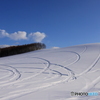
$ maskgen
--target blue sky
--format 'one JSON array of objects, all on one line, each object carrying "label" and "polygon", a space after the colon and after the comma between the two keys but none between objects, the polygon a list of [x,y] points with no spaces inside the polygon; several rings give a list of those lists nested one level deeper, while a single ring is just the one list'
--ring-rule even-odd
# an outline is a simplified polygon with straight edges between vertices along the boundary
[{"label": "blue sky", "polygon": [[36,42],[42,42],[46,44],[47,48],[56,47],[64,47],[81,44],[92,43],[96,43],[100,42],[100,0],[0,0],[0,45],[18,45],[31,43]]}]

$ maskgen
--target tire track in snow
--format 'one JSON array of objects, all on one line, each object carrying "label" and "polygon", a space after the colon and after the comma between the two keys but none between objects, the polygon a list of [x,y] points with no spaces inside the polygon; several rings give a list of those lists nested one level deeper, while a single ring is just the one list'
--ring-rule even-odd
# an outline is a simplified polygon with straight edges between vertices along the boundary
[{"label": "tire track in snow", "polygon": [[81,73],[76,76],[78,77],[84,74],[89,72],[98,62],[100,58],[100,53],[99,55],[91,65],[91,66]]},{"label": "tire track in snow", "polygon": [[[41,58],[37,57],[33,57],[33,58],[40,59],[47,62],[48,65],[41,71],[38,73],[29,77],[21,79],[22,80],[17,80],[16,78],[17,81],[5,83],[5,84],[0,85],[0,87],[10,85],[17,83],[19,83],[27,80],[33,78],[37,76],[48,69],[50,66],[50,62],[48,60]],[[20,75],[18,79],[22,76],[21,75],[20,73],[16,68],[16,70]],[[5,65],[8,67],[13,68],[12,66]]]},{"label": "tire track in snow", "polygon": [[[82,91],[87,91],[91,89],[93,87],[99,82],[100,82],[100,76],[98,77],[93,81],[89,84],[86,84],[86,86],[82,88],[81,92]],[[99,48],[99,55],[97,57],[88,69],[87,69],[83,72],[78,75],[78,77],[86,73],[89,73],[92,68],[95,67],[95,66],[98,62],[100,59],[100,46]]]},{"label": "tire track in snow", "polygon": [[[81,73],[75,76],[78,77],[84,74],[89,72],[98,62],[100,58],[100,45],[99,48],[99,54],[95,60],[93,62],[86,70]],[[87,50],[87,46],[86,49],[84,52]]]},{"label": "tire track in snow", "polygon": [[[16,96],[28,94],[31,92],[37,91],[37,90],[49,87],[50,86],[55,85],[59,83],[66,82],[64,81],[68,80],[68,75],[67,78],[65,78],[62,80],[55,82],[50,83],[49,85],[49,83],[45,83],[41,88],[41,86],[34,89],[35,90],[31,89],[28,89],[28,91],[24,91],[24,89],[22,93],[22,91],[14,91],[17,92],[17,94],[13,94],[14,99]],[[68,68],[67,67],[75,63],[78,62],[79,58],[80,60],[80,55],[77,53],[72,51],[68,51],[68,52],[75,53],[77,55],[77,59],[73,62],[67,65],[66,66],[66,67],[65,67],[61,65],[55,64],[55,66],[59,66],[60,67],[65,68],[66,71],[70,73],[69,74],[70,78],[69,79],[73,77],[74,76],[74,72]],[[1,98],[0,100],[7,100],[13,97],[11,95],[12,94],[10,91],[10,95],[6,97],[7,98]],[[51,70],[57,73],[61,76],[63,76],[63,74],[58,71],[54,70]],[[35,77],[43,73],[44,71],[45,73],[45,69],[43,72],[38,73]],[[49,67],[50,67],[52,63],[50,63],[50,66]],[[25,80],[27,80],[26,78]],[[45,84],[46,84],[46,85],[45,86]],[[49,69],[49,68],[48,68],[48,69]]]},{"label": "tire track in snow", "polygon": [[[51,64],[48,60],[41,58],[38,59],[42,59],[48,62],[49,64],[49,65],[48,69],[47,67],[46,70],[44,70],[39,73],[37,73],[37,74],[30,77],[29,78],[25,78],[25,80],[29,79],[30,78],[32,78],[40,74],[41,74],[47,70],[47,68],[48,70],[51,65],[52,63]],[[80,56],[78,53],[71,51],[66,51],[69,52],[73,53],[77,55],[77,59],[72,63],[71,63],[68,65],[66,66],[69,66],[77,62],[78,60],[79,62]],[[56,65],[66,69],[67,71],[68,69],[71,73],[74,79],[74,75],[75,75],[73,71],[66,67],[60,65],[54,64]],[[34,58],[39,58],[37,57],[31,57]],[[59,71],[58,73],[60,73]],[[57,71],[56,70],[56,72],[57,72]],[[69,75],[70,75],[70,74],[69,73]],[[22,81],[23,81],[23,80],[22,79]]]},{"label": "tire track in snow", "polygon": [[[49,78],[48,77],[47,75],[46,77],[41,79],[41,80],[31,82],[19,83],[22,84],[30,84],[37,83],[43,81],[44,82],[48,80],[54,79],[61,76],[61,73],[55,70],[49,69],[48,70],[56,73],[53,73],[57,75]],[[40,73],[42,74],[46,73],[44,72]],[[48,75],[50,73],[49,71]],[[50,65],[51,65],[51,64],[50,63]],[[27,66],[27,68],[28,68],[28,67]],[[51,74],[52,74],[52,73],[51,72]],[[37,77],[38,77],[38,76],[37,75]]]},{"label": "tire track in snow", "polygon": [[3,68],[2,69],[0,65],[0,69],[3,70],[4,70],[10,73],[7,75],[2,76],[4,77],[0,77],[0,79],[1,81],[7,78],[12,76],[14,74],[12,70],[7,70]]},{"label": "tire track in snow", "polygon": [[[2,84],[1,83],[0,86],[5,83],[11,82],[15,80],[18,80],[21,76],[20,72],[15,68],[14,67],[2,64],[0,64],[0,69],[3,69],[11,72],[13,73],[9,76],[7,76],[1,77],[2,80],[1,80],[0,84],[1,82]],[[3,79],[3,78],[7,78],[8,77],[13,77],[11,78],[10,79],[6,81],[2,81]],[[2,68],[2,66],[3,66],[3,67]]]},{"label": "tire track in snow", "polygon": [[[35,88],[30,88],[21,90],[15,91],[8,93],[8,95],[4,95],[4,96],[0,98],[0,100],[6,100],[18,97],[24,95],[35,92],[35,91],[45,88],[56,85],[63,82],[67,81],[71,78],[73,78],[74,74],[74,72],[68,68],[61,65],[55,64],[53,65],[59,66],[65,69],[66,70],[68,70],[66,71],[70,73],[68,74],[69,76],[68,75],[66,79],[66,77],[63,79],[53,82],[48,83],[47,81],[47,83],[43,83],[42,87],[41,85]],[[75,53],[77,56],[77,60],[76,60],[69,65],[71,65],[75,63],[80,59],[80,55],[77,53],[71,51],[71,53]],[[49,66],[42,71],[36,75],[35,76],[35,77],[40,74],[44,72],[48,69],[49,69],[49,68],[52,63],[51,64],[48,60],[49,64]],[[31,77],[25,78],[23,79],[26,80],[34,77],[32,75]],[[63,74],[59,72],[55,70],[56,72],[60,74],[61,77],[62,75]],[[21,82],[21,80],[19,81],[16,83]],[[14,85],[16,82],[13,82]],[[39,59],[41,59],[40,57]],[[68,64],[67,66],[69,66]]]},{"label": "tire track in snow", "polygon": [[[65,66],[68,66],[66,67],[62,66],[62,65],[50,63],[50,66],[53,65],[59,66],[63,68],[65,68],[65,70],[68,70],[72,73],[68,75],[72,75],[73,78],[71,79],[75,79],[76,78],[74,72],[68,68],[67,67],[79,61],[80,60],[80,56],[77,52],[71,51],[60,51],[63,52],[69,52],[75,54],[77,57],[77,59],[71,63]],[[86,51],[86,45],[84,49],[82,52],[82,53]],[[58,73],[60,73],[59,71]],[[62,76],[61,74],[60,76]],[[74,57],[75,57],[75,56],[74,55]],[[72,58],[73,58],[73,57],[72,56]],[[57,71],[56,70],[56,72],[57,72]],[[41,73],[40,72],[40,74],[41,74]]]},{"label": "tire track in snow", "polygon": [[[87,92],[91,89],[97,84],[100,82],[100,76],[97,77],[97,78],[90,83],[88,83],[79,91],[82,92],[80,91],[84,92]],[[91,73],[90,70],[95,67],[95,66],[98,62],[100,59],[100,46],[99,48],[99,54],[92,64],[88,67],[90,68],[88,68],[84,71],[76,76],[77,77],[79,77],[87,73]],[[81,100],[83,98],[81,97],[74,97],[70,98],[67,99],[71,100]],[[95,99],[96,100],[97,97],[94,97],[94,99],[91,99],[91,97],[86,99],[89,100],[94,100]],[[100,69],[96,69],[98,70],[91,71],[94,72],[100,70]],[[65,100],[67,100],[66,98]]]}]

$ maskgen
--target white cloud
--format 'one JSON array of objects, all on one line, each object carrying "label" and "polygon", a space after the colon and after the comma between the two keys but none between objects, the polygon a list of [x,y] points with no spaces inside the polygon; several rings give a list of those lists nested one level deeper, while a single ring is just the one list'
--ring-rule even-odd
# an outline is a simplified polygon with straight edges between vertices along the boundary
[{"label": "white cloud", "polygon": [[46,37],[45,33],[37,32],[33,33],[30,33],[29,35],[29,39],[30,37],[33,38],[34,41],[36,42],[40,42]]},{"label": "white cloud", "polygon": [[9,37],[14,40],[15,40],[27,39],[27,33],[24,31],[19,31],[11,34],[10,33],[8,37]]},{"label": "white cloud", "polygon": [[7,37],[14,40],[23,40],[32,38],[34,42],[40,42],[46,37],[45,33],[38,32],[32,33],[30,33],[27,37],[27,33],[25,31],[21,31],[15,32],[11,34],[7,33],[5,30],[1,30],[0,28],[0,36],[1,38],[6,37]]},{"label": "white cloud", "polygon": [[0,28],[0,37],[8,37],[9,35],[5,30],[1,30]]},{"label": "white cloud", "polygon": [[24,31],[20,31],[10,34],[5,31],[6,30],[1,30],[0,28],[0,37],[7,37],[12,39],[15,40],[27,39],[26,35],[28,34]]}]

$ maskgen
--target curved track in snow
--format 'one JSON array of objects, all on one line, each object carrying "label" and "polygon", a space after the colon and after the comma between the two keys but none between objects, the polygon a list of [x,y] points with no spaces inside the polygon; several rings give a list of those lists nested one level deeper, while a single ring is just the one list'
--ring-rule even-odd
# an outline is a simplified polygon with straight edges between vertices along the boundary
[{"label": "curved track in snow", "polygon": [[[23,97],[28,95],[29,94],[41,91],[44,89],[48,89],[51,87],[56,87],[62,84],[66,85],[71,83],[73,86],[77,83],[80,84],[82,80],[84,80],[83,85],[82,87],[76,90],[88,92],[90,90],[94,87],[100,82],[100,78],[99,73],[100,69],[97,64],[99,63],[100,59],[100,53],[98,53],[94,54],[94,56],[98,54],[94,59],[88,62],[87,60],[87,65],[84,63],[83,62],[83,66],[85,66],[89,65],[87,69],[87,66],[86,69],[83,67],[84,68],[80,68],[80,64],[82,64],[82,61],[86,59],[89,60],[85,56],[86,54],[87,56],[90,51],[89,48],[91,48],[87,45],[82,45],[84,46],[77,46],[70,48],[67,49],[67,48],[49,51],[39,52],[39,54],[35,54],[35,56],[34,58],[34,54],[30,54],[26,56],[26,55],[20,58],[20,54],[19,57],[19,62],[13,61],[13,59],[12,58],[12,62],[8,60],[5,64],[3,63],[0,64],[0,89],[4,92],[0,92],[0,100],[21,100],[20,97]],[[53,98],[49,100],[83,100],[83,98],[81,97],[71,97],[65,98],[67,97],[61,98]],[[89,78],[91,74],[95,74],[97,71],[98,73],[98,75],[96,74],[95,77],[90,79]],[[78,73],[78,69],[80,73],[78,74],[75,73],[76,69]],[[70,89],[71,88],[75,88],[70,86],[71,87],[66,87]],[[87,99],[88,100],[93,100],[88,97]],[[91,70],[96,67],[97,65],[97,69]],[[73,66],[77,68],[77,69],[71,67]],[[61,54],[62,56],[62,57],[60,56]]]},{"label": "curved track in snow", "polygon": [[[14,73],[12,75],[13,77],[15,73],[16,75],[17,76],[19,80],[15,79],[18,81],[13,81],[11,82],[9,81],[2,85],[0,86],[2,87],[6,86],[13,85],[20,87],[20,86],[22,87],[27,85],[31,85],[34,84],[34,87],[32,88],[28,87],[27,89],[20,89],[22,90],[18,89],[16,92],[16,90],[12,92],[10,92],[10,94],[5,95],[1,97],[0,96],[0,100],[6,100],[17,97],[18,96],[24,95],[35,91],[39,89],[41,89],[56,85],[57,84],[64,82],[69,80],[69,79],[74,77],[74,72],[68,68],[58,64],[52,63],[46,59],[37,57],[34,57],[30,59],[37,59],[45,61],[45,63],[41,64],[43,63],[37,63],[41,65],[45,64],[43,65],[47,64],[47,66],[43,68],[39,68],[42,69],[38,72],[30,76],[25,78],[19,79],[21,75],[20,71],[17,71],[18,67],[14,67],[16,68],[12,70],[12,69],[10,70]],[[47,76],[42,80],[40,80],[36,81],[37,78],[41,76],[41,74],[45,73],[45,71],[46,71],[49,70],[49,73],[47,74],[51,74],[51,77],[49,78],[47,78]],[[77,56],[77,57],[75,61],[70,63],[70,64],[66,66],[68,66],[73,64],[77,62],[80,58],[80,55],[78,53],[71,51],[66,51],[74,54]],[[52,66],[62,67],[60,68],[66,71],[66,74],[61,73],[60,70],[53,69],[49,68]],[[24,70],[26,68],[30,69],[29,68],[31,67],[19,67],[22,68]],[[56,76],[55,78],[52,74],[53,72]],[[10,68],[13,68],[13,67],[10,66]],[[42,86],[39,84],[43,84]],[[13,66],[15,65],[13,64],[12,64]],[[10,65],[6,66],[9,67],[9,66]],[[34,62],[33,65],[34,67]],[[20,74],[19,76],[17,75]],[[35,77],[35,82],[34,80]],[[34,81],[29,81],[32,80]],[[15,72],[16,70],[16,74]]]}]

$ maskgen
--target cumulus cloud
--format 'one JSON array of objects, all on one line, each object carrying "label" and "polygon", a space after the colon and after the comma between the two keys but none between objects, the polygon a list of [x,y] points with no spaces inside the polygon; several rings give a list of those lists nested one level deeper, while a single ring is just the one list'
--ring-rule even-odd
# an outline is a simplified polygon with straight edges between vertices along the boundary
[{"label": "cumulus cloud", "polygon": [[8,37],[9,35],[5,30],[1,30],[0,28],[0,37]]},{"label": "cumulus cloud", "polygon": [[0,28],[0,36],[1,38],[6,37],[7,37],[14,40],[24,40],[32,38],[34,42],[40,42],[46,37],[45,33],[38,32],[32,33],[30,33],[27,37],[27,33],[25,31],[21,31],[15,32],[10,34],[8,33],[4,30],[1,30]]},{"label": "cumulus cloud", "polygon": [[19,31],[11,34],[10,33],[8,37],[9,37],[14,40],[15,40],[27,39],[27,33],[24,31]]},{"label": "cumulus cloud", "polygon": [[31,33],[30,32],[29,37],[34,38],[32,39],[36,42],[40,42],[46,37],[45,33],[37,32],[33,33]]},{"label": "cumulus cloud", "polygon": [[0,28],[0,37],[7,37],[12,39],[15,40],[27,39],[26,34],[27,36],[27,33],[23,31],[19,31],[11,34],[7,33],[5,30],[1,30]]}]

